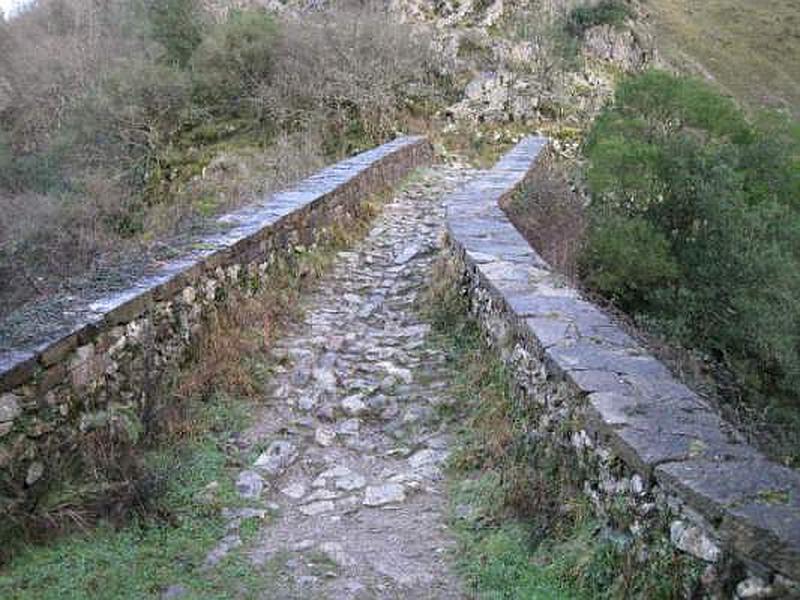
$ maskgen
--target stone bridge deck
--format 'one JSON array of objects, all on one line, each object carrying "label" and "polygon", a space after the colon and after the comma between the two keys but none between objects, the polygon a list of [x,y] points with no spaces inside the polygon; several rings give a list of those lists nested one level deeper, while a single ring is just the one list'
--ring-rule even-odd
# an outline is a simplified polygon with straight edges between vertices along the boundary
[{"label": "stone bridge deck", "polygon": [[[466,596],[447,559],[454,542],[446,526],[446,501],[442,470],[452,440],[437,408],[453,402],[449,383],[454,375],[444,353],[428,343],[428,331],[415,306],[446,229],[446,250],[461,269],[472,310],[514,373],[522,400],[542,407],[537,440],[569,451],[586,477],[584,492],[600,518],[622,499],[640,531],[661,532],[679,549],[707,562],[710,569],[737,564],[732,576],[787,586],[800,579],[800,476],[766,460],[748,446],[698,398],[598,310],[557,279],[502,214],[496,201],[523,186],[546,142],[528,138],[487,173],[444,165],[423,171],[387,203],[364,240],[338,255],[333,267],[303,300],[303,315],[274,346],[275,375],[261,412],[238,443],[257,457],[237,475],[236,488],[248,507],[227,507],[228,533],[205,559],[211,570],[234,548],[246,553],[254,569],[283,556],[284,576],[263,597],[290,598],[458,598]],[[133,407],[142,402],[148,375],[181,355],[209,312],[227,297],[226,290],[262,285],[272,259],[329,238],[333,227],[352,223],[364,197],[391,186],[430,158],[430,147],[418,138],[405,138],[327,170],[308,185],[282,195],[277,203],[231,216],[236,226],[194,263],[177,263],[137,288],[86,308],[81,318],[44,345],[0,357],[0,461],[4,476],[24,482],[24,490],[35,490],[50,448],[42,442],[79,423],[85,412],[121,399]],[[274,515],[247,547],[240,549],[242,521],[270,512]],[[321,574],[310,556],[328,556],[337,568]]]},{"label": "stone bridge deck", "polygon": [[[465,598],[450,566],[453,541],[447,527],[445,489],[441,471],[451,440],[437,407],[452,402],[447,385],[452,376],[445,355],[427,342],[428,329],[415,306],[443,237],[444,195],[467,176],[463,169],[443,167],[427,171],[389,202],[365,239],[349,251],[339,253],[334,267],[302,302],[304,316],[276,344],[272,352],[278,370],[262,413],[243,439],[245,446],[265,448],[256,461],[239,475],[238,488],[246,498],[268,496],[278,517],[264,526],[255,543],[247,549],[255,568],[277,556],[288,556],[280,589],[270,591],[277,598]],[[240,543],[235,524],[242,511],[231,511],[231,532],[208,558],[213,563]],[[319,576],[307,559],[314,552],[326,554],[338,565],[336,576]]]}]

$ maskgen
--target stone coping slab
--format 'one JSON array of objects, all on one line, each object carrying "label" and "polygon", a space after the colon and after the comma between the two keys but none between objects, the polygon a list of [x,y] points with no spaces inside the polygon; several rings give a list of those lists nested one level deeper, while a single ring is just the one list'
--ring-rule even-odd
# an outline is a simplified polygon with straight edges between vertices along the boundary
[{"label": "stone coping slab", "polygon": [[566,284],[529,245],[500,208],[500,201],[522,189],[548,144],[544,137],[527,137],[503,157],[491,171],[449,198],[447,210],[448,242],[497,307],[532,352],[547,364],[548,376],[566,383],[584,403],[582,428],[617,454],[632,471],[679,499],[710,522],[718,539],[739,558],[761,564],[796,581],[800,580],[800,473],[767,460],[760,452],[745,443],[739,433],[715,413],[708,403],[672,376],[667,368],[575,289]]},{"label": "stone coping slab", "polygon": [[284,191],[267,196],[261,201],[220,217],[217,223],[226,228],[224,232],[208,235],[197,240],[186,254],[159,266],[151,273],[132,282],[127,289],[102,294],[96,297],[73,299],[56,316],[34,306],[32,314],[25,316],[31,327],[40,320],[46,323],[45,332],[38,338],[17,343],[8,323],[0,322],[0,393],[10,390],[30,380],[37,369],[56,364],[80,346],[111,327],[129,322],[147,310],[156,301],[170,298],[201,273],[258,256],[263,250],[263,240],[297,211],[311,209],[356,184],[361,178],[375,174],[383,180],[384,188],[395,183],[410,170],[407,161],[394,161],[403,153],[415,152],[426,157],[422,162],[428,162],[431,154],[430,145],[423,136],[404,136],[326,168]]}]

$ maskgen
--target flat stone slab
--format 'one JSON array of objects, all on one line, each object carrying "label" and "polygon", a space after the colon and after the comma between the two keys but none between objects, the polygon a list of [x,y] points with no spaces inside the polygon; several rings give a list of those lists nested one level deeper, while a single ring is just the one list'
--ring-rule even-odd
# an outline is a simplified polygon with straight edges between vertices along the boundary
[{"label": "flat stone slab", "polygon": [[736,546],[738,551],[749,557],[775,566],[788,575],[796,578],[800,571],[800,474],[755,455],[751,458],[720,461],[698,459],[661,465],[656,470],[656,478],[661,485],[677,494],[711,521],[720,523],[720,529]]},{"label": "flat stone slab", "polygon": [[406,499],[404,487],[397,483],[387,483],[376,486],[370,486],[366,488],[363,504],[369,507],[379,507],[390,504],[403,502]]}]

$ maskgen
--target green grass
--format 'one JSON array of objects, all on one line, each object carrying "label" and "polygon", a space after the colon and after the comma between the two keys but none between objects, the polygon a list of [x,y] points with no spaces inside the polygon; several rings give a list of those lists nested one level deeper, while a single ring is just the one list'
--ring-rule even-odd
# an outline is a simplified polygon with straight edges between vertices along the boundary
[{"label": "green grass", "polygon": [[[236,590],[236,596],[247,597],[268,585],[268,580],[275,569],[269,565],[260,572],[252,569],[241,551],[234,550],[216,569],[202,570],[206,554],[225,534],[226,523],[221,514],[222,506],[235,506],[240,502],[235,493],[231,458],[223,449],[223,432],[241,429],[247,422],[247,403],[218,394],[200,408],[196,416],[197,429],[194,441],[152,451],[147,455],[147,462],[153,471],[168,478],[165,496],[159,500],[160,515],[137,519],[121,529],[115,529],[108,525],[64,537],[44,546],[32,546],[23,550],[0,573],[0,597],[10,599],[120,598],[155,598],[169,585],[182,584],[190,591],[190,598],[227,598],[231,589]],[[254,524],[246,522],[242,527],[242,537],[250,537],[255,530]],[[219,484],[212,494],[206,487],[213,482]]]},{"label": "green grass", "polygon": [[784,106],[796,117],[800,117],[800,9],[794,0],[648,0],[643,4],[652,21],[659,48],[668,59],[691,72],[713,78],[719,85],[751,107]]}]

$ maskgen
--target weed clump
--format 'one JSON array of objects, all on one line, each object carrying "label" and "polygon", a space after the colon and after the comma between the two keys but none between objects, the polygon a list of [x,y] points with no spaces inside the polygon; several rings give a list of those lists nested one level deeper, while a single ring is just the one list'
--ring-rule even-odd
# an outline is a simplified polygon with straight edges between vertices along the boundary
[{"label": "weed clump", "polygon": [[567,16],[565,27],[570,34],[576,37],[582,37],[588,29],[601,25],[609,25],[617,27],[633,16],[633,12],[629,4],[621,0],[602,0],[598,3],[578,6],[571,10]]}]

